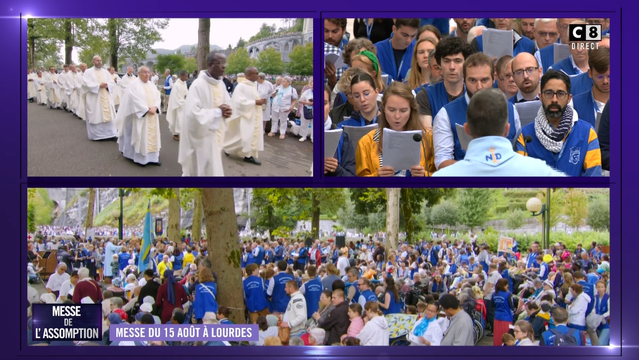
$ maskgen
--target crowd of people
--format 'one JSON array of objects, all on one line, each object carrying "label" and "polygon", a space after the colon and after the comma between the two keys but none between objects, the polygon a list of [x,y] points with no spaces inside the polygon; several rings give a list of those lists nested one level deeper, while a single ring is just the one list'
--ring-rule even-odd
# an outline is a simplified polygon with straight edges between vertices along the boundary
[{"label": "crowd of people", "polygon": [[267,75],[252,67],[230,80],[225,76],[226,58],[222,52],[212,52],[207,57],[207,68],[191,75],[182,69],[176,77],[168,68],[164,73],[165,82],[161,84],[157,73],[145,66],[138,67],[136,74],[130,65],[126,74],[120,77],[112,66],[108,72],[103,66],[101,56],[93,57],[93,67],[87,68],[87,64],[66,64],[60,74],[53,65],[48,72],[28,69],[28,98],[30,102],[69,112],[86,122],[88,138],[95,141],[117,141],[119,150],[124,157],[142,166],[151,165],[160,166],[161,132],[159,116],[165,114],[173,139],[180,142],[178,161],[182,165],[183,176],[224,176],[221,154],[237,157],[248,163],[259,165],[258,153],[264,151],[264,132],[268,121],[272,124],[269,136],[279,135],[284,140],[288,131],[300,136],[302,142],[312,137],[311,125],[313,98],[311,77],[299,95],[292,85],[292,77],[276,76],[274,84],[266,79]]},{"label": "crowd of people", "polygon": [[[609,128],[610,60],[609,19],[588,18],[534,19],[495,18],[488,19],[455,18],[455,31],[449,31],[449,19],[354,19],[353,34],[346,33],[348,18],[329,18],[324,21],[324,54],[327,59],[339,55],[345,65],[335,68],[336,61],[325,61],[324,130],[344,129],[334,156],[324,158],[324,175],[331,176],[597,176],[607,175],[609,170]],[[383,138],[387,129],[397,132],[409,131],[422,133],[413,139],[422,145],[410,148],[404,170],[384,165]],[[485,54],[482,31],[486,28],[512,32],[513,53],[497,58]],[[600,24],[604,30],[601,41],[588,43],[568,41],[568,27],[572,24]],[[350,139],[346,129],[371,125],[364,137]],[[570,51],[560,60],[560,50],[555,54],[555,43],[567,46]],[[394,160],[400,155],[387,155]]]},{"label": "crowd of people", "polygon": [[[396,251],[373,237],[339,245],[333,240],[259,239],[239,242],[245,306],[245,322],[259,325],[259,340],[248,345],[347,345],[376,346],[399,345],[426,346],[476,345],[484,335],[493,336],[493,345],[534,345],[549,346],[608,345],[610,309],[609,294],[610,259],[599,244],[593,242],[587,250],[580,243],[576,249],[568,249],[561,242],[542,250],[536,241],[524,249],[515,241],[510,251],[493,250],[477,235],[471,234],[469,240],[442,236],[412,244],[401,242]],[[209,258],[206,240],[194,241],[188,238],[178,243],[165,238],[157,240],[150,250],[151,264],[145,269],[139,268],[140,240],[80,239],[66,242],[57,249],[58,266],[45,282],[46,293],[40,296],[32,285],[28,286],[29,303],[102,303],[105,336],[102,344],[111,346],[178,345],[230,346],[241,343],[199,342],[120,343],[108,341],[109,324],[132,323],[150,324],[229,323],[230,311],[241,310],[236,304],[218,304],[218,292],[231,291],[219,286]],[[40,255],[35,252],[33,242],[28,240],[29,283],[41,281],[37,271]],[[53,342],[48,345],[70,344]]]}]

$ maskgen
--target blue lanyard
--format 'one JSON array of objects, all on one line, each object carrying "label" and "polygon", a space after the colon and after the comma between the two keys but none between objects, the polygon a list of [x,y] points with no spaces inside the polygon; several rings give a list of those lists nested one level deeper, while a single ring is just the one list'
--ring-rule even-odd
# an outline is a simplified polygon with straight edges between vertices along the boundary
[{"label": "blue lanyard", "polygon": [[402,57],[402,61],[400,63],[399,67],[397,71],[397,81],[401,81],[403,79],[400,79],[402,67],[403,67],[404,60]]},{"label": "blue lanyard", "polygon": [[[360,114],[361,127],[362,127],[366,126],[365,121],[365,120],[362,114]],[[377,114],[372,121],[371,124],[376,124],[376,121],[378,116]],[[378,110],[378,114],[379,114],[379,108]]]},{"label": "blue lanyard", "polygon": [[374,23],[374,19],[369,25],[368,23],[368,19],[364,19],[364,20],[366,27],[367,38],[370,40],[372,29]]}]

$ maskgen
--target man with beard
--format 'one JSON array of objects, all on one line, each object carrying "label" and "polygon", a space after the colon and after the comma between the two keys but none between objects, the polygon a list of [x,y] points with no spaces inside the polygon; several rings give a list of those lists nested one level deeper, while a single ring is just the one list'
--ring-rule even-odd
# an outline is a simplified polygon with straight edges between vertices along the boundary
[{"label": "man with beard", "polygon": [[[344,34],[346,30],[347,22],[347,18],[328,18],[324,20],[324,54],[341,54],[341,50],[346,46],[347,42],[344,38]],[[346,67],[346,66],[339,69],[335,68],[334,64],[328,62],[325,66],[325,75],[327,83],[332,90],[336,84]]]},{"label": "man with beard", "polygon": [[602,176],[601,152],[596,132],[588,122],[577,119],[573,110],[568,104],[572,98],[570,94],[571,86],[569,76],[560,71],[550,70],[541,79],[542,105],[534,121],[522,128],[522,133],[517,142],[517,152],[522,155],[544,160],[548,165],[565,173],[569,176]]},{"label": "man with beard", "polygon": [[[466,85],[466,94],[444,106],[435,117],[433,131],[433,142],[435,153],[435,164],[438,169],[442,169],[464,159],[466,152],[462,147],[457,132],[457,125],[466,125],[468,104],[475,93],[483,89],[492,87],[494,71],[492,59],[483,53],[475,53],[467,58],[463,66],[464,81]],[[508,131],[505,135],[511,143],[521,127],[519,116],[513,104],[508,103]],[[495,136],[504,136],[502,132]]]},{"label": "man with beard", "polygon": [[453,18],[453,19],[457,25],[457,27],[450,36],[453,37],[457,37],[461,38],[467,42],[468,34],[470,30],[473,26],[475,22],[476,18]]},{"label": "man with beard", "polygon": [[593,85],[590,91],[574,96],[573,102],[575,110],[580,114],[581,119],[590,123],[597,130],[596,118],[600,116],[606,103],[608,102],[610,94],[610,49],[607,47],[603,47],[589,51],[589,65],[588,76],[593,80]]},{"label": "man with beard", "polygon": [[441,66],[444,81],[428,87],[424,87],[416,94],[416,100],[419,107],[420,119],[423,125],[427,129],[433,129],[433,119],[438,113],[443,106],[464,94],[463,69],[463,63],[472,53],[471,47],[464,41],[457,37],[449,37],[441,40],[437,45],[435,49],[435,57],[437,64]]},{"label": "man with beard", "polygon": [[539,90],[539,80],[542,74],[542,71],[533,55],[526,53],[521,53],[512,60],[510,67],[512,71],[515,82],[519,90],[517,94],[509,99],[509,102],[513,103],[520,103],[530,101],[539,100],[540,91]]}]

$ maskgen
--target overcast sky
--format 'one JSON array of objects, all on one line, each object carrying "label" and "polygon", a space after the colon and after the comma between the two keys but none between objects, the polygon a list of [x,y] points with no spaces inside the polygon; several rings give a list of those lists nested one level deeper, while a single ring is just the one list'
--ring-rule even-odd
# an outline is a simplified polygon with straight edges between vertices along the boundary
[{"label": "overcast sky", "polygon": [[[247,40],[258,32],[263,23],[270,25],[275,24],[278,28],[285,26],[281,18],[272,18],[268,19],[211,19],[210,34],[210,43],[226,49],[230,43],[234,48],[240,38]],[[175,49],[182,45],[190,45],[197,44],[198,29],[199,19],[170,19],[168,28],[160,30],[163,40],[153,45],[152,48],[161,48],[171,50]],[[74,49],[72,57],[74,62],[78,63],[78,51]],[[64,48],[60,48],[61,59],[64,59]]]}]

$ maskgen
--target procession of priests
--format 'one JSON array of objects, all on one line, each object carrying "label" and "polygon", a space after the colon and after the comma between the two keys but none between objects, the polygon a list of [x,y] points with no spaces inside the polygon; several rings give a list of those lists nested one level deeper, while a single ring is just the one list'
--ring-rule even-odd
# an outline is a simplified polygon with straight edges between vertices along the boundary
[{"label": "procession of priests", "polygon": [[[136,76],[132,67],[128,67],[125,75],[120,77],[114,68],[104,69],[101,57],[96,55],[92,60],[92,67],[88,68],[86,64],[74,65],[64,65],[64,71],[58,74],[54,67],[29,70],[27,91],[29,102],[69,112],[86,123],[88,138],[93,141],[115,141],[124,157],[142,166],[151,165],[160,166],[161,137],[160,132],[160,115],[165,114],[173,140],[179,141],[178,161],[182,167],[183,176],[225,176],[221,156],[236,157],[254,165],[261,165],[257,155],[264,150],[264,132],[263,119],[264,109],[273,95],[258,93],[258,81],[264,77],[255,67],[247,68],[243,78],[239,79],[231,95],[223,77],[227,63],[226,56],[220,52],[211,52],[206,59],[207,67],[191,82],[187,71],[181,71],[175,82],[168,69],[165,74],[172,79],[164,84],[164,95],[158,90],[156,73],[145,66],[139,68]],[[273,86],[273,94],[278,90]]]}]

